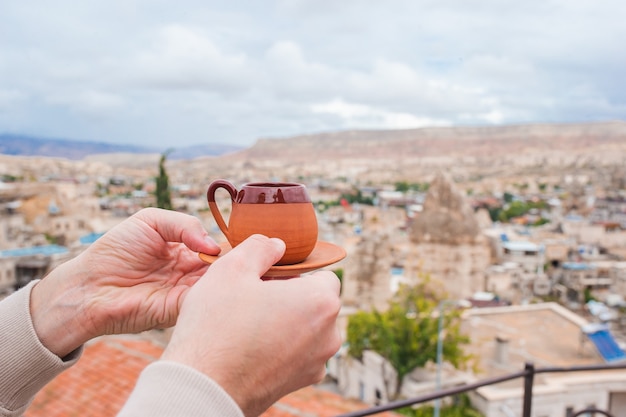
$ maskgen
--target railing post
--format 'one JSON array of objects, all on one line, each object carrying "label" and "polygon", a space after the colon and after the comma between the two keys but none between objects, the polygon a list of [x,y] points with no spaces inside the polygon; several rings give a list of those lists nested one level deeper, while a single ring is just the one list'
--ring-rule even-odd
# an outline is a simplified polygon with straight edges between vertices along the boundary
[{"label": "railing post", "polygon": [[524,395],[522,417],[531,417],[531,413],[533,392],[533,387],[534,377],[535,371],[534,364],[530,363],[525,363],[524,388]]}]

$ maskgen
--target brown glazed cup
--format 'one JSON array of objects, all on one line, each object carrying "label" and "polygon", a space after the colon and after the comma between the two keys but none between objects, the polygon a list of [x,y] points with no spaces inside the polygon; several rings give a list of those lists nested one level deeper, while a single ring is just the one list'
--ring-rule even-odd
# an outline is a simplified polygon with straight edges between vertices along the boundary
[{"label": "brown glazed cup", "polygon": [[[287,248],[284,255],[275,265],[289,265],[303,262],[313,250],[317,242],[318,232],[318,225],[314,208],[304,185],[296,183],[249,183],[242,186],[240,190],[226,180],[216,180],[210,184],[207,194],[208,205],[219,227],[232,247],[236,246],[252,234],[262,234],[269,237],[279,238],[285,242]],[[221,188],[225,189],[231,195],[232,209],[227,226],[215,201],[215,192]]]}]

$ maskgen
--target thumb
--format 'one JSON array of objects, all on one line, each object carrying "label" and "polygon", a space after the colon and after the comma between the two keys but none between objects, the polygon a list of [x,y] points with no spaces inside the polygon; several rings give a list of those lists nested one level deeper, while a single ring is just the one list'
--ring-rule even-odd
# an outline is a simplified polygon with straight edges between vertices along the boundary
[{"label": "thumb", "polygon": [[251,276],[258,279],[266,273],[274,264],[280,260],[284,253],[285,249],[285,244],[282,240],[275,238],[269,238],[263,235],[257,234],[249,237],[215,262],[211,268],[220,275],[224,272],[231,271],[230,275],[232,275],[232,271],[238,271],[237,276]]}]

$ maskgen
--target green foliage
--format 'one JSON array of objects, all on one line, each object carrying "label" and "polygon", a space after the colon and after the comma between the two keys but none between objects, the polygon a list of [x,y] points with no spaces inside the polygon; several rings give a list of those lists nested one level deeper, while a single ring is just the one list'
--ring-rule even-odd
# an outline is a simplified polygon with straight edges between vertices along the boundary
[{"label": "green foliage", "polygon": [[504,208],[498,213],[498,219],[503,222],[507,222],[512,219],[516,217],[522,216],[526,214],[530,211],[534,209],[545,209],[548,205],[543,201],[534,202],[518,201],[512,201]]},{"label": "green foliage", "polygon": [[345,199],[348,203],[353,204],[355,203],[367,205],[374,205],[373,197],[365,197],[360,190],[356,190],[355,192],[351,193],[344,193],[339,197],[338,205],[340,201]]},{"label": "green foliage", "polygon": [[507,208],[500,212],[500,221],[506,222],[513,218],[521,216],[528,212],[528,208],[525,203],[518,201],[512,201]]},{"label": "green foliage", "polygon": [[[440,409],[440,417],[484,417],[481,413],[472,407],[469,398],[466,394],[461,394],[460,396],[456,397],[454,403],[449,405],[443,405]],[[434,406],[430,405],[418,407],[419,408],[405,407],[395,411],[401,414],[410,417],[432,417],[434,413]]]},{"label": "green foliage", "polygon": [[502,208],[500,207],[489,207],[488,209],[489,215],[491,220],[495,222],[500,220],[500,213],[502,212]]},{"label": "green foliage", "polygon": [[597,301],[593,295],[592,296],[591,288],[589,287],[585,287],[584,290],[584,300],[585,304],[591,301]]},{"label": "green foliage", "polygon": [[0,177],[0,181],[3,182],[8,182],[6,183],[22,181],[23,179],[23,177],[10,174],[2,174]]},{"label": "green foliage", "polygon": [[58,244],[58,237],[52,235],[48,233],[45,233],[44,235],[46,240],[48,244]]},{"label": "green foliage", "polygon": [[315,203],[316,210],[320,213],[323,213],[331,207],[337,206],[341,203],[338,201],[326,201],[320,200]]},{"label": "green foliage", "polygon": [[166,171],[165,167],[165,163],[167,156],[171,151],[167,151],[161,155],[159,166],[159,174],[156,180],[156,193],[157,207],[170,210],[172,209],[171,197],[169,185],[169,178]]},{"label": "green foliage", "polygon": [[[371,312],[359,312],[349,318],[347,330],[347,339],[349,346],[349,355],[361,359],[365,349],[373,350],[388,360],[398,374],[398,391],[403,377],[416,368],[422,367],[429,361],[436,362],[438,331],[438,305],[440,298],[423,283],[413,287],[402,287],[394,299],[390,301],[388,309],[382,312],[375,309]],[[443,358],[457,367],[466,364],[469,358],[462,350],[462,345],[467,344],[470,340],[460,332],[460,311],[451,307],[443,309],[443,326],[445,330],[442,348]]]},{"label": "green foliage", "polygon": [[336,275],[338,278],[340,282],[340,293],[343,288],[343,280],[344,272],[343,268],[338,268],[333,271]]},{"label": "green foliage", "polygon": [[399,181],[394,184],[395,186],[395,190],[398,191],[402,192],[415,191],[427,191],[429,187],[429,183],[410,183],[407,181]]}]

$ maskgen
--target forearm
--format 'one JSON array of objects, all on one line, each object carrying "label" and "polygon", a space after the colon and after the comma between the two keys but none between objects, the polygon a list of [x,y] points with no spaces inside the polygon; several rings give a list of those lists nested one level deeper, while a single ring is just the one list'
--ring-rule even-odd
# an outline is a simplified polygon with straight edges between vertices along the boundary
[{"label": "forearm", "polygon": [[81,284],[88,274],[84,269],[80,256],[58,266],[32,288],[30,300],[30,311],[34,329],[41,343],[49,350],[61,359],[97,335],[88,333],[86,323],[89,319],[89,315],[86,309],[86,299],[85,288]]},{"label": "forearm", "polygon": [[30,299],[31,291],[35,283],[33,282],[23,289],[11,295],[0,303],[0,416],[20,416],[29,404],[36,393],[53,378],[76,362],[82,350],[78,349],[62,359],[46,348],[39,340],[33,326],[30,311]]}]

